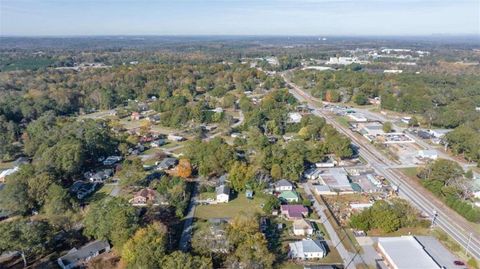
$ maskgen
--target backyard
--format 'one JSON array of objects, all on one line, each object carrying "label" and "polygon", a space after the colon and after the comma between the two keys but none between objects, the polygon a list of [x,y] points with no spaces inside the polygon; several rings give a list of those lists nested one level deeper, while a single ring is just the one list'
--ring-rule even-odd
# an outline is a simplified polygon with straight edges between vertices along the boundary
[{"label": "backyard", "polygon": [[255,195],[252,200],[245,197],[245,193],[241,192],[243,193],[238,193],[237,197],[236,197],[227,203],[207,205],[200,205],[196,207],[195,213],[195,217],[200,219],[223,218],[231,218],[237,215],[241,212],[250,213],[256,213],[263,214],[263,211],[261,207],[265,202],[265,199],[259,195]]}]

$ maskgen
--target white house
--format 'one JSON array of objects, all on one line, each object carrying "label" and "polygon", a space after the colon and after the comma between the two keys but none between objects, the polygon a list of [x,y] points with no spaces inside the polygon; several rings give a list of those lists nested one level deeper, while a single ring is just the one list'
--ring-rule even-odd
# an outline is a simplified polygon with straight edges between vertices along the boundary
[{"label": "white house", "polygon": [[298,219],[293,221],[293,233],[298,236],[303,236],[312,235],[313,233],[313,228],[311,224],[308,221],[304,219]]},{"label": "white house", "polygon": [[292,183],[287,180],[283,179],[275,183],[275,191],[279,192],[286,191],[292,191],[294,188]]},{"label": "white house", "polygon": [[184,141],[185,139],[184,137],[176,135],[170,134],[167,137],[167,139],[171,141],[175,141],[179,142],[180,141]]},{"label": "white house", "polygon": [[74,248],[70,250],[67,254],[59,258],[58,258],[57,262],[61,268],[66,269],[76,268],[81,266],[88,261],[93,258],[103,253],[110,251],[110,246],[108,242],[104,240],[98,240],[90,243],[84,246],[79,249]]},{"label": "white house", "polygon": [[12,174],[13,174],[19,170],[19,168],[17,165],[16,167],[9,169],[4,170],[0,172],[0,182],[4,182],[6,177]]},{"label": "white house", "polygon": [[435,150],[419,150],[418,155],[419,158],[435,160],[438,158],[438,152]]},{"label": "white house", "polygon": [[222,185],[216,188],[216,201],[219,203],[227,203],[229,202],[230,194],[230,188],[226,185]]},{"label": "white house", "polygon": [[296,112],[291,112],[289,113],[288,114],[288,122],[291,123],[300,123],[302,118],[302,115],[300,113]]},{"label": "white house", "polygon": [[290,251],[289,252],[289,256],[293,259],[298,259],[302,260],[311,259],[318,259],[322,258],[326,256],[326,251],[325,247],[321,242],[317,240],[307,239],[302,239],[304,240],[294,242],[289,244]]}]

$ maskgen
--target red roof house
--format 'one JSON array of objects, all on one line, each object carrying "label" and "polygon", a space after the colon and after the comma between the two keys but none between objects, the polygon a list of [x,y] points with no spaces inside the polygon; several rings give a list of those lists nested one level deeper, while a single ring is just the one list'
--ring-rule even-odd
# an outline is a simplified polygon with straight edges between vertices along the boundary
[{"label": "red roof house", "polygon": [[285,215],[287,218],[292,220],[297,219],[301,219],[308,214],[308,210],[305,206],[301,205],[281,205],[280,211],[281,209],[281,214]]}]

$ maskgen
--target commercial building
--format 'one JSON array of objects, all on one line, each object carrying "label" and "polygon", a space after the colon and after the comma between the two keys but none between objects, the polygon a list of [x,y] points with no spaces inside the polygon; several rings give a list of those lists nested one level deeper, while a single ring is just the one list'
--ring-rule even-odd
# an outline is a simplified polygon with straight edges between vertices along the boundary
[{"label": "commercial building", "polygon": [[424,159],[436,160],[438,157],[438,152],[435,150],[420,150],[418,153],[418,157]]},{"label": "commercial building", "polygon": [[328,185],[331,190],[333,191],[347,193],[345,192],[353,193],[353,190],[349,180],[346,173],[345,169],[341,168],[332,168],[330,169],[326,169],[322,174],[321,172],[320,177],[321,185]]},{"label": "commercial building", "polygon": [[392,237],[378,238],[378,249],[380,254],[389,267],[395,269],[411,269],[415,268],[430,269],[439,269],[441,268],[430,255],[426,252],[424,248],[417,240],[414,236],[402,236],[400,237]]}]

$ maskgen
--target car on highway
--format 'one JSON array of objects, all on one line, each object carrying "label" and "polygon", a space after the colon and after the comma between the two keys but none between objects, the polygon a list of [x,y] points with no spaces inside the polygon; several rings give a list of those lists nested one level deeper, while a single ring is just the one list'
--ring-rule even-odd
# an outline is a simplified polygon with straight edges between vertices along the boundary
[{"label": "car on highway", "polygon": [[458,261],[454,261],[454,265],[461,266],[465,266],[465,263],[461,261],[460,261],[456,260]]}]

